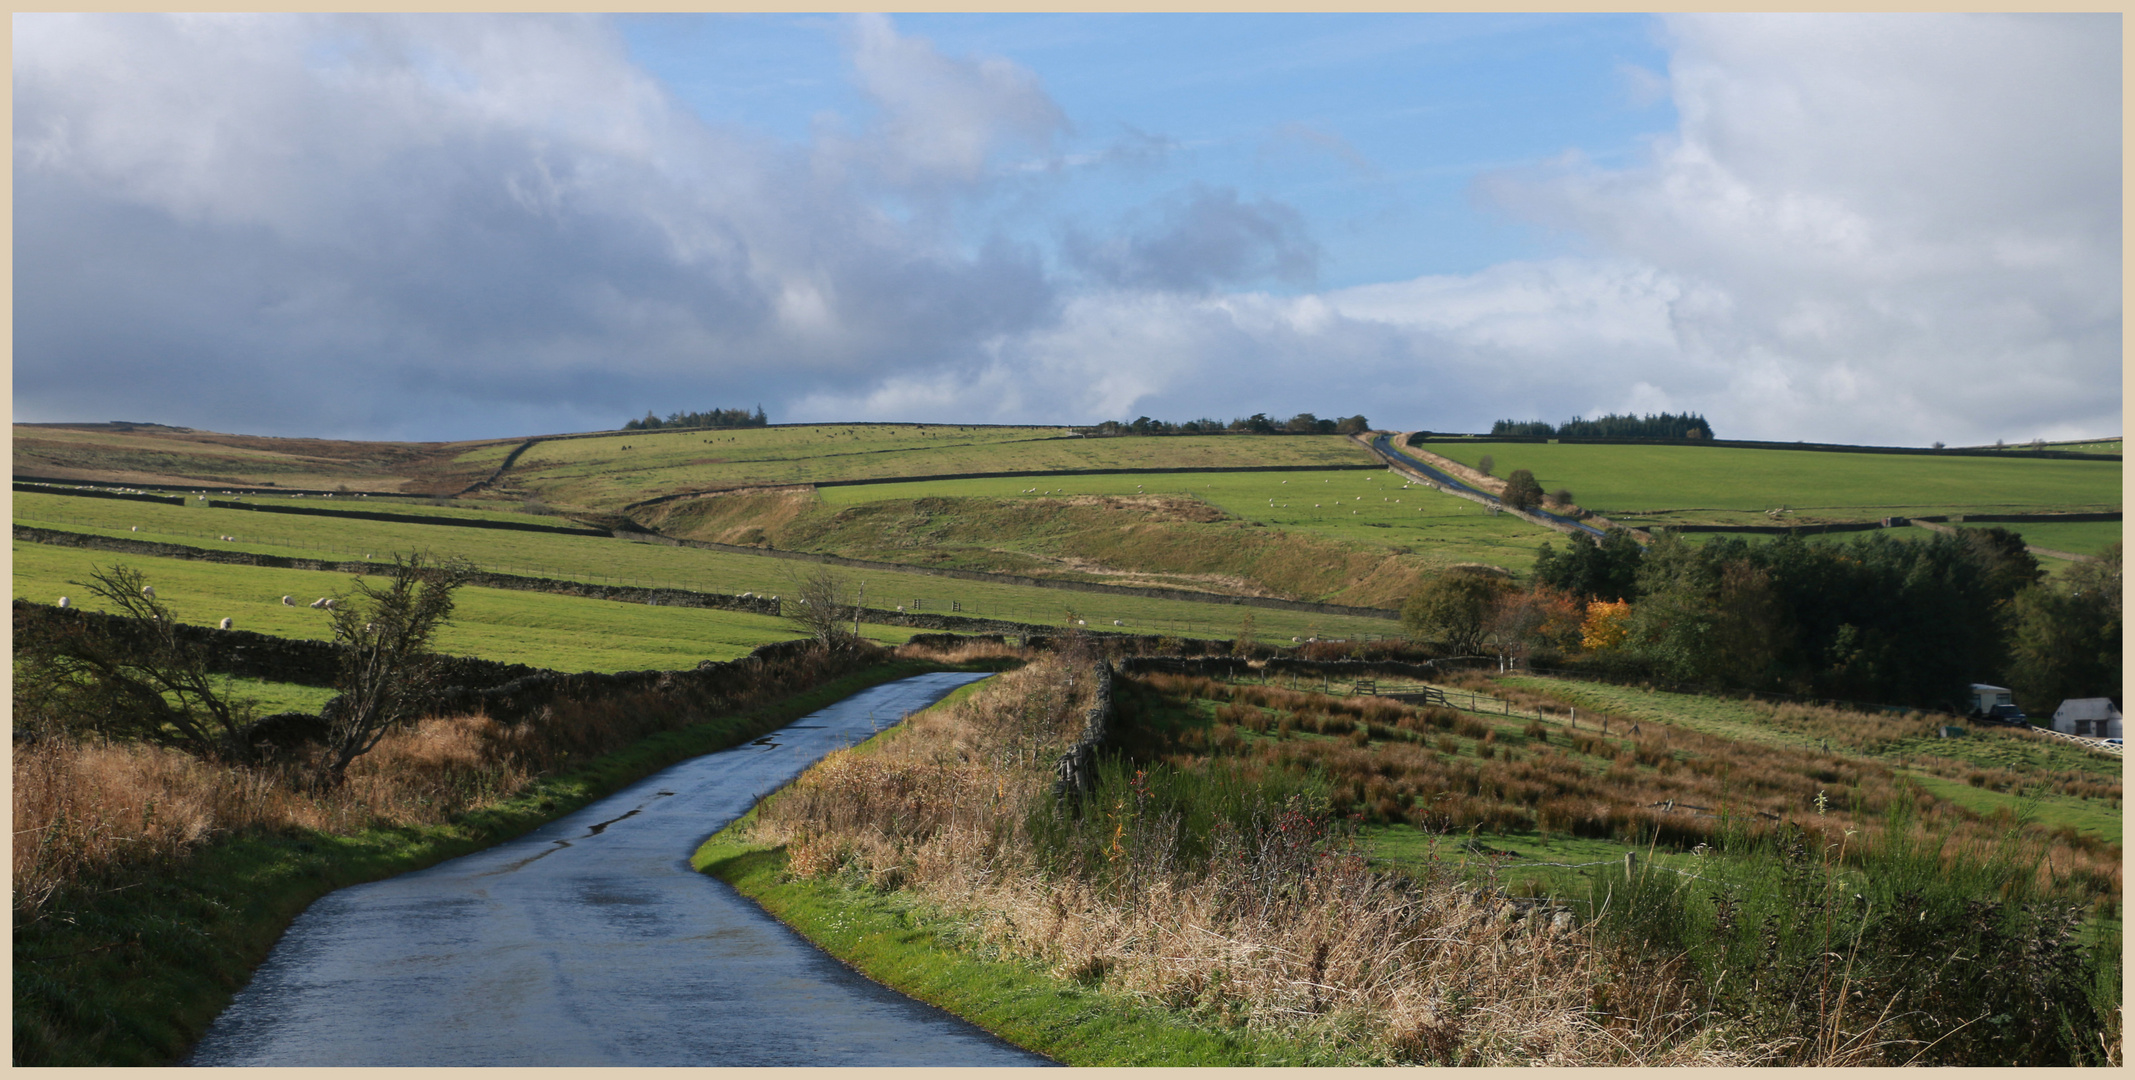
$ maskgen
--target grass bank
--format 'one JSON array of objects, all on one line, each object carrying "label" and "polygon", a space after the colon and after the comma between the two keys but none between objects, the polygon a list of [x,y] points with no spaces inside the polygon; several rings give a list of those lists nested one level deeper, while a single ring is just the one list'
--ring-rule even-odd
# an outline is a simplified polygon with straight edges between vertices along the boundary
[{"label": "grass bank", "polygon": [[314,900],[337,888],[416,870],[515,837],[680,760],[736,745],[872,685],[934,669],[941,665],[897,660],[872,666],[771,704],[662,733],[559,774],[537,780],[509,798],[438,824],[363,829],[340,834],[318,829],[290,829],[237,834],[196,847],[180,859],[142,866],[64,890],[27,914],[18,901],[14,934],[14,1065],[166,1065],[178,1062],[265,958],[287,925]]},{"label": "grass bank", "polygon": [[1326,1049],[1252,1032],[1197,1025],[1172,1010],[1073,980],[1053,977],[1034,964],[974,949],[967,926],[901,891],[887,891],[834,878],[796,878],[788,872],[786,848],[740,840],[747,818],[708,840],[693,858],[693,866],[730,884],[811,941],[878,982],[953,1013],[1017,1045],[1072,1066],[1157,1066],[1338,1065],[1348,1063]]}]

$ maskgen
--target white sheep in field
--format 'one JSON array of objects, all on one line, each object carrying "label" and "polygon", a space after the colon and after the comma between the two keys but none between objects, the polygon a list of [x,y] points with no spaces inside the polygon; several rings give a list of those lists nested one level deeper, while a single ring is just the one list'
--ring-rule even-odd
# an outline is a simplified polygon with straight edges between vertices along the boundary
[{"label": "white sheep in field", "polygon": [[134,526],[130,527],[130,532],[138,532],[138,526]]},{"label": "white sheep in field", "polygon": [[232,628],[233,624],[232,618],[228,617],[224,617],[219,621],[218,628],[224,630],[228,630]]},{"label": "white sheep in field", "polygon": [[327,598],[324,602],[324,608],[329,611],[335,610],[337,605],[337,600],[333,598]]},{"label": "white sheep in field", "polygon": [[327,604],[327,598],[322,597],[312,602],[309,607],[313,609],[324,609]]},{"label": "white sheep in field", "polygon": [[281,597],[281,604],[284,606],[295,606],[295,603],[291,595],[285,595]]},{"label": "white sheep in field", "polygon": [[153,586],[144,585],[141,590],[142,595],[147,598],[152,599],[156,596]]},{"label": "white sheep in field", "polygon": [[70,607],[70,598],[66,596],[63,596],[59,598],[57,607],[66,608]]},{"label": "white sheep in field", "polygon": [[1122,620],[1115,619],[1112,624],[1115,626],[1123,626],[1124,624]]},{"label": "white sheep in field", "polygon": [[1077,619],[1075,623],[1079,626],[1087,626],[1086,620],[1081,619]]}]

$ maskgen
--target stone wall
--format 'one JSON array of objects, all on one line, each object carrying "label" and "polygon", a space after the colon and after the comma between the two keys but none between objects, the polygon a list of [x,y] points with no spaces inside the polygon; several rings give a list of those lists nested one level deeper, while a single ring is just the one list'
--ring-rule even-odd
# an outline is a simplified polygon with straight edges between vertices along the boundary
[{"label": "stone wall", "polygon": [[[308,559],[204,548],[37,528],[16,524],[13,531],[16,540],[134,554],[228,564],[334,572],[361,575],[391,574],[392,563]],[[747,597],[685,590],[606,585],[575,581],[480,572],[471,574],[466,583],[483,587],[541,592],[649,605],[733,610],[773,616],[781,614],[779,602],[763,597]]]},{"label": "stone wall", "polygon": [[[331,641],[284,638],[242,630],[226,630],[180,623],[175,628],[180,639],[201,646],[211,671],[241,677],[322,687],[333,686],[339,671],[339,650]],[[444,657],[444,680],[451,685],[490,686],[541,673],[544,669],[471,657]],[[17,628],[27,628],[56,619],[88,620],[125,631],[125,618],[74,608],[63,609],[16,598],[13,612]]]},{"label": "stone wall", "polygon": [[186,501],[183,496],[164,496],[141,493],[102,490],[91,488],[59,488],[48,484],[17,482],[13,485],[13,491],[66,496],[111,499],[148,502],[184,506]]},{"label": "stone wall", "polygon": [[1093,705],[1087,712],[1085,727],[1081,735],[1056,762],[1055,793],[1057,797],[1078,798],[1094,786],[1097,778],[1098,752],[1110,733],[1115,711],[1112,693],[1113,667],[1109,661],[1099,660],[1094,673],[1096,681]]},{"label": "stone wall", "polygon": [[206,503],[209,507],[271,513],[316,516],[452,527],[520,531],[608,538],[612,533],[608,530],[542,523],[395,513],[386,511],[346,510],[273,504],[245,503],[240,501],[211,499]]}]

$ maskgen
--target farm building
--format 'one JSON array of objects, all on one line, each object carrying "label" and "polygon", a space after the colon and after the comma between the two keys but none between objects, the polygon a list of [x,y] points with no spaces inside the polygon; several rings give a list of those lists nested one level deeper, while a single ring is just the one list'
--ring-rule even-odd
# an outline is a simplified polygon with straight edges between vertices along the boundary
[{"label": "farm building", "polygon": [[2051,726],[2053,730],[2073,735],[2100,738],[2117,738],[2122,736],[2122,717],[2110,698],[2065,699],[2053,714]]}]

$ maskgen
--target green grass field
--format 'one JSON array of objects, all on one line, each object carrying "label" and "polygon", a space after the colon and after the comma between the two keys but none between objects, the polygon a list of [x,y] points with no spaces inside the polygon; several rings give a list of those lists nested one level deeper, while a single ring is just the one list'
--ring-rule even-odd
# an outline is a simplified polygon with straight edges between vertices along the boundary
[{"label": "green grass field", "polygon": [[[731,660],[764,643],[802,636],[801,630],[779,618],[728,611],[652,606],[468,586],[460,592],[455,617],[436,642],[440,652],[570,671],[669,670],[694,667],[700,660]],[[236,628],[282,637],[322,640],[330,637],[326,613],[303,606],[317,597],[349,592],[351,576],[333,573],[235,566],[134,556],[17,542],[13,545],[15,597],[50,603],[67,594],[77,606],[98,611],[94,598],[71,581],[85,581],[93,568],[124,564],[140,569],[183,622],[206,626],[230,616]],[[912,630],[864,624],[863,636],[892,645],[909,639]],[[299,607],[282,606],[281,595],[296,597]]]},{"label": "green grass field", "polygon": [[[725,593],[786,594],[813,568],[810,564],[766,557],[600,538],[446,527],[16,493],[15,520],[24,524],[131,539],[292,557],[385,560],[394,552],[427,551],[439,557],[460,556],[491,572],[593,582]],[[885,571],[842,571],[868,586],[869,606],[947,612],[1047,625],[1060,624],[1071,609],[1092,626],[1141,633],[1226,637],[1236,634],[1244,609],[1231,605],[1085,593]],[[1398,625],[1388,620],[1252,609],[1259,634],[1279,637],[1397,635]],[[219,535],[236,535],[236,542],[220,542]]]},{"label": "green grass field", "polygon": [[1235,517],[1287,531],[1414,552],[1438,562],[1485,562],[1522,572],[1531,566],[1539,543],[1557,534],[1511,517],[1490,515],[1476,503],[1405,483],[1389,472],[1329,471],[1289,473],[1108,475],[962,480],[824,488],[818,493],[825,506],[845,507],[886,500],[942,497],[1019,499],[1087,495],[1179,495],[1200,499]]},{"label": "green grass field", "polygon": [[[1346,464],[1372,464],[1371,454],[1345,436],[1185,436],[1081,439],[1060,428],[986,428],[945,425],[815,425],[722,431],[656,431],[539,443],[521,456],[499,485],[508,491],[533,494],[558,507],[615,510],[628,503],[679,492],[738,486],[958,473],[1073,469]],[[473,450],[455,461],[460,468],[496,467],[510,447],[492,445]]]},{"label": "green grass field", "polygon": [[[2084,453],[2109,454],[2122,454],[2122,438],[2105,438],[2101,439],[2060,442],[2048,442],[2038,449]],[[2023,453],[2036,449],[2028,443],[1990,447],[1981,447],[1977,449],[1993,449],[2011,453]]]},{"label": "green grass field", "polygon": [[1629,445],[1532,444],[1477,441],[1425,443],[1424,449],[1472,467],[1486,454],[1494,458],[1493,474],[1502,477],[1519,468],[1531,470],[1544,490],[1571,489],[1578,505],[1635,528],[1673,522],[1769,524],[1765,511],[1783,506],[1795,512],[1787,520],[1803,522],[1877,519],[1884,516],[2068,510],[2111,511],[2121,507],[2121,465],[2117,462],[1838,453],[1834,452]]},{"label": "green grass field", "polygon": [[2003,528],[2022,536],[2026,544],[2078,555],[2095,555],[2112,543],[2122,539],[2123,523],[2114,522],[2036,523],[2025,522],[2009,523],[1960,523],[1952,523],[1956,528]]}]

